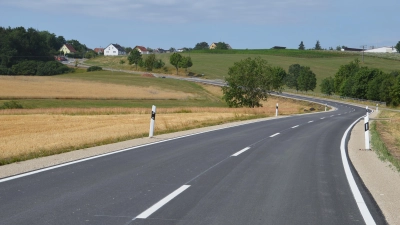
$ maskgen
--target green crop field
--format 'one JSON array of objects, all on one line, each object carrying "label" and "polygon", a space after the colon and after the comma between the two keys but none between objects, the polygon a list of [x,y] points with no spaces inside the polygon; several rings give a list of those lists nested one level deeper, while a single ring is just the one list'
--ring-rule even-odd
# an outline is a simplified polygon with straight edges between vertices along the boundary
[{"label": "green crop field", "polygon": [[[303,66],[309,66],[313,72],[317,75],[317,87],[316,92],[319,92],[319,85],[322,79],[334,75],[340,66],[348,63],[356,59],[362,61],[362,57],[361,53],[347,53],[335,51],[287,50],[221,50],[217,51],[211,50],[205,50],[203,51],[195,51],[180,53],[184,56],[190,56],[193,62],[193,66],[189,70],[192,74],[197,75],[204,74],[206,79],[222,79],[228,75],[228,68],[237,62],[248,57],[260,57],[266,60],[273,66],[279,66],[287,70],[290,65],[295,64],[299,64]],[[396,70],[400,70],[400,57],[395,57],[391,59],[384,58],[385,55],[376,55],[369,54],[364,57],[363,66],[380,69],[387,73]],[[121,65],[117,63],[122,59],[128,60],[126,56],[121,57],[99,57],[86,62],[90,65],[111,66],[113,61],[114,68],[133,70],[136,68],[129,65]],[[170,53],[164,54],[157,54],[156,57],[163,60],[168,68],[168,74],[175,73],[173,67],[169,62]],[[180,75],[185,75],[184,70],[180,69]],[[163,70],[157,70],[156,73],[163,73]]]}]

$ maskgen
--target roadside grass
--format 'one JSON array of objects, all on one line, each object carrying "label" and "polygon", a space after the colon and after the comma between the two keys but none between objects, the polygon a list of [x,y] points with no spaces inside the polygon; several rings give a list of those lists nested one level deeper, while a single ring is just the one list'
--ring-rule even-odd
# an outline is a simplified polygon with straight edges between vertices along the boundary
[{"label": "roadside grass", "polygon": [[[137,138],[148,136],[149,125],[151,108],[66,108],[50,109],[11,109],[2,111],[0,129],[0,165],[60,153]],[[323,111],[322,106],[315,104],[288,99],[282,99],[271,97],[262,108],[218,108],[196,107],[183,107],[165,108],[157,106],[157,117],[155,131],[155,135],[236,121],[274,116],[276,101],[280,106],[280,115],[286,115],[310,112],[312,107],[317,111]]]},{"label": "roadside grass", "polygon": [[379,114],[378,118],[383,119],[389,119],[387,120],[377,120],[372,123],[371,128],[371,142],[373,149],[377,154],[379,158],[383,161],[389,161],[400,173],[400,113],[386,110],[384,111],[382,110]]}]

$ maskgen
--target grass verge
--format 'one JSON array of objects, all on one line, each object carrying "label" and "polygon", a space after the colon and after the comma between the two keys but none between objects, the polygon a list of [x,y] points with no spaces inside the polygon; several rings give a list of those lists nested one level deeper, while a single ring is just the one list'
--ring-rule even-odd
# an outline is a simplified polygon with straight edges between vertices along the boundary
[{"label": "grass verge", "polygon": [[386,146],[385,142],[382,141],[381,136],[378,131],[377,129],[376,122],[375,122],[371,124],[371,143],[373,147],[373,149],[376,153],[378,156],[380,160],[389,162],[396,168],[399,173],[400,171],[400,160],[394,157]]}]

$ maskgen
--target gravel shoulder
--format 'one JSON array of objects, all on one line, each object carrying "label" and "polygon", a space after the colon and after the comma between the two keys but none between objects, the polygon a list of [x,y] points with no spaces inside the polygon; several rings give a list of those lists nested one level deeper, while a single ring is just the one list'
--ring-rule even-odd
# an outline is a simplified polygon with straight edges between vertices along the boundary
[{"label": "gravel shoulder", "polygon": [[[352,130],[348,145],[348,153],[351,161],[356,170],[378,205],[382,211],[389,225],[400,224],[400,173],[395,170],[390,164],[389,162],[384,162],[380,160],[375,152],[362,150],[365,149],[364,126],[363,119],[354,126]],[[370,118],[374,118],[377,114],[377,111],[371,114]]]}]

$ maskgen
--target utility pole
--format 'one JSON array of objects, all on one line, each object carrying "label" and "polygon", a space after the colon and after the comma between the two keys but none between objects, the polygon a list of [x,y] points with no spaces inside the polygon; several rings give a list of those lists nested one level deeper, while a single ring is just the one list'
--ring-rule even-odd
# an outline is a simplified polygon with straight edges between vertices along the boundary
[{"label": "utility pole", "polygon": [[363,48],[362,53],[362,63],[364,63],[364,50],[366,46],[367,48],[367,45],[362,45],[361,47]]}]

